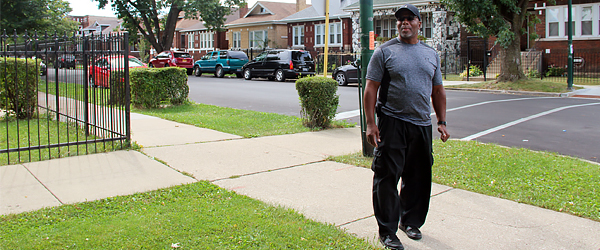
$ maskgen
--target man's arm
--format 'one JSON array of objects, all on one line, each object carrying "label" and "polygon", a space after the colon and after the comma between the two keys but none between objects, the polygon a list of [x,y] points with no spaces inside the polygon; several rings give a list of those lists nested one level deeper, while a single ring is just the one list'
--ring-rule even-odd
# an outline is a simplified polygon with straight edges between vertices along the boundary
[{"label": "man's arm", "polygon": [[[443,85],[434,85],[432,92],[432,102],[433,106],[438,122],[442,121],[446,122],[446,97],[445,90]],[[444,142],[446,142],[450,136],[446,128],[446,125],[438,125],[438,132],[441,134],[440,139]]]},{"label": "man's arm", "polygon": [[364,95],[364,111],[366,118],[367,127],[366,134],[368,143],[376,147],[378,142],[380,142],[379,131],[375,121],[375,106],[377,97],[377,93],[380,85],[380,82],[366,79],[366,85]]}]

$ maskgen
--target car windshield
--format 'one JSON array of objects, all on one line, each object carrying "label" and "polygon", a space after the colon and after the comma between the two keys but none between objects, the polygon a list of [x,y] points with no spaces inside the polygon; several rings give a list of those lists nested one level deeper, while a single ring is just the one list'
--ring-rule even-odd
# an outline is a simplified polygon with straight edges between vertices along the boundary
[{"label": "car windshield", "polygon": [[313,61],[313,60],[309,52],[303,51],[293,51],[292,54],[292,58],[293,60],[302,61]]},{"label": "car windshield", "polygon": [[231,51],[229,52],[229,56],[231,59],[248,60],[248,56],[243,52],[239,51]]},{"label": "car windshield", "polygon": [[[112,58],[110,59],[110,63],[112,68],[123,68],[124,66],[124,62],[122,57],[120,58]],[[129,58],[129,67],[141,67],[145,65],[141,62],[141,61],[136,58]]]},{"label": "car windshield", "polygon": [[174,56],[177,58],[191,58],[191,55],[188,53],[174,53]]}]

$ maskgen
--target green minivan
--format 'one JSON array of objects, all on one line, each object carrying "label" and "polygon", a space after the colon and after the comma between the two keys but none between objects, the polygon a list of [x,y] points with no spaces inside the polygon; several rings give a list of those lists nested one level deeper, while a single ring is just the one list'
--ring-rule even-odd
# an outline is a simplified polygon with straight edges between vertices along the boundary
[{"label": "green minivan", "polygon": [[195,62],[194,67],[194,76],[200,76],[204,73],[214,73],[215,76],[221,78],[226,74],[230,74],[235,73],[238,78],[242,78],[242,66],[248,62],[248,57],[243,51],[229,50],[219,50],[217,51],[209,52],[200,59]]}]

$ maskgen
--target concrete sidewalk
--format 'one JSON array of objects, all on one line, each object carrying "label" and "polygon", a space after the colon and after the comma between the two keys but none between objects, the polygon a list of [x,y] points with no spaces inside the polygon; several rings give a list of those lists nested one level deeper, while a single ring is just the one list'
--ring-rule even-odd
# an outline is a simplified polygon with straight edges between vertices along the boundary
[{"label": "concrete sidewalk", "polygon": [[[234,135],[172,122],[149,116],[132,114],[132,138],[143,147],[143,154],[136,151],[122,151],[57,159],[53,160],[0,167],[0,214],[6,214],[34,210],[50,206],[94,200],[117,195],[124,195],[204,180],[259,200],[293,209],[314,220],[333,224],[378,246],[376,221],[373,216],[371,201],[372,171],[368,169],[323,160],[328,156],[349,154],[361,150],[360,128],[353,128],[246,139]],[[433,184],[430,212],[426,223],[422,228],[424,236],[420,241],[412,241],[399,231],[399,236],[406,249],[600,249],[600,223],[566,214],[440,185]]]}]

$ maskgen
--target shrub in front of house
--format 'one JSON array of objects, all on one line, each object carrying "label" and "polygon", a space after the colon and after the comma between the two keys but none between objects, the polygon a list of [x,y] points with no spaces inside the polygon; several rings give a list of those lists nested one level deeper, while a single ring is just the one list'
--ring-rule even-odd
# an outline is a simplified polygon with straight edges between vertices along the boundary
[{"label": "shrub in front of house", "polygon": [[336,113],[339,101],[339,95],[336,94],[338,86],[336,81],[327,77],[307,77],[296,80],[296,86],[301,104],[301,113],[304,126],[311,128],[328,128]]},{"label": "shrub in front of house", "polygon": [[34,115],[35,109],[37,106],[37,81],[39,74],[39,60],[29,59],[22,59],[6,57],[7,58],[0,58],[0,109],[14,112],[14,113],[18,119],[31,119]]},{"label": "shrub in front of house", "polygon": [[187,75],[186,68],[170,67],[164,68],[139,68],[131,69],[130,74],[131,102],[135,107],[142,108],[157,108],[164,104],[179,105],[186,102],[189,92],[189,87],[187,83]]}]

